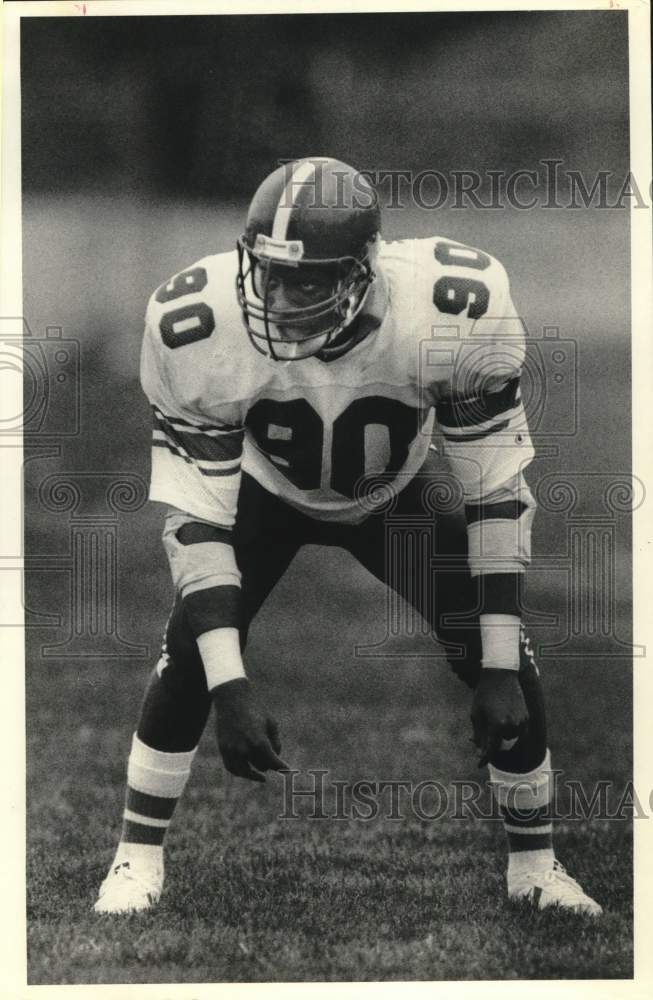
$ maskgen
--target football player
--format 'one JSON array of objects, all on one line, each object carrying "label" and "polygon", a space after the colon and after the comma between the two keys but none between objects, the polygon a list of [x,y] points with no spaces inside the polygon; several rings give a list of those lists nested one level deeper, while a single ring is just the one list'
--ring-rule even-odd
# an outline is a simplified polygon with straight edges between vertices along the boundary
[{"label": "football player", "polygon": [[[524,341],[503,266],[488,254],[442,237],[382,242],[376,194],[357,170],[331,158],[308,158],[276,169],[256,191],[236,251],[206,257],[157,288],[148,306],[140,376],[153,412],[151,499],[168,505],[162,537],[177,592],[161,656],[149,682],[129,758],[122,836],[94,909],[104,914],[149,909],[160,897],[164,879],[163,841],[212,707],[220,752],[227,771],[260,782],[267,770],[285,770],[277,725],[257,701],[242,658],[251,620],[302,544],[343,546],[381,581],[414,604],[441,641],[454,670],[473,691],[472,728],[505,821],[509,850],[508,897],[595,915],[602,911],[554,857],[550,811],[552,778],[538,670],[520,622],[519,583],[528,561],[534,501],[522,471],[534,455],[520,394]],[[388,509],[434,523],[434,553],[426,553],[430,587],[414,587],[414,574],[384,550]],[[451,490],[433,489],[432,432],[437,425],[462,502],[451,504]]]}]

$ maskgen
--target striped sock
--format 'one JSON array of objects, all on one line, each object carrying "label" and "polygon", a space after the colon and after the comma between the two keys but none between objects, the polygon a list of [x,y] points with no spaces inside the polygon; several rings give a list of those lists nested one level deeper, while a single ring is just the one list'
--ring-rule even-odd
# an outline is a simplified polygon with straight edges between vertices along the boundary
[{"label": "striped sock", "polygon": [[509,847],[508,877],[550,868],[554,859],[552,836],[552,823],[550,806],[552,795],[551,766],[550,754],[548,750],[541,764],[530,772],[519,774],[502,771],[491,765],[489,769],[493,790],[502,814]]},{"label": "striped sock", "polygon": [[159,868],[163,866],[163,842],[177,802],[183,791],[189,776],[195,750],[177,753],[162,752],[144,744],[135,732],[128,764],[126,797],[121,838],[114,861],[114,866],[124,861],[137,860]]}]

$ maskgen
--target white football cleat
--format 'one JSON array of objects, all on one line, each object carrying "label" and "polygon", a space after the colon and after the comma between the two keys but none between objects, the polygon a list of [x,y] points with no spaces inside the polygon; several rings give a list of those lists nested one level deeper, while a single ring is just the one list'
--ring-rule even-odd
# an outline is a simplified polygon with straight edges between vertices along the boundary
[{"label": "white football cleat", "polygon": [[159,900],[163,886],[163,870],[159,868],[133,866],[133,862],[125,861],[113,866],[100,887],[98,898],[94,906],[95,913],[125,913],[142,911],[152,908]]},{"label": "white football cleat", "polygon": [[564,866],[555,858],[552,867],[543,871],[536,871],[508,878],[508,894],[510,899],[528,899],[537,910],[555,906],[581,914],[600,916],[603,912],[601,906],[584,892],[581,887],[566,871]]}]

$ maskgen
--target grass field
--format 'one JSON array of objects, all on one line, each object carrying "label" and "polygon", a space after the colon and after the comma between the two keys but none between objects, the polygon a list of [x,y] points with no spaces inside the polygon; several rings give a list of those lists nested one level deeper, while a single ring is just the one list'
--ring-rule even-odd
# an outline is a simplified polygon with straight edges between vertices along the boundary
[{"label": "grass field", "polygon": [[[150,661],[44,660],[40,645],[62,638],[65,630],[35,628],[28,631],[28,919],[30,983],[62,983],[565,978],[629,978],[632,974],[632,838],[628,821],[563,821],[558,832],[558,856],[607,910],[601,922],[514,909],[504,900],[504,837],[499,823],[447,818],[432,823],[407,813],[402,821],[282,819],[283,789],[277,776],[260,788],[232,778],[221,769],[211,732],[207,731],[169,839],[167,886],[158,912],[116,921],[97,916],[91,910],[119,831],[126,757]],[[327,768],[330,780],[472,780],[478,777],[468,724],[469,696],[443,665],[409,655],[429,650],[425,640],[385,659],[355,659],[353,646],[377,641],[382,630],[384,591],[343,553],[312,548],[301,553],[255,622],[248,652],[249,671],[281,727],[285,758],[296,769]],[[69,527],[67,517],[39,509],[35,487],[52,470],[109,469],[147,474],[147,408],[136,387],[140,319],[149,288],[212,247],[227,248],[238,226],[239,206],[224,206],[219,237],[207,212],[183,206],[156,208],[70,198],[61,202],[27,201],[25,208],[25,311],[35,333],[56,322],[82,344],[82,435],[58,460],[32,461],[26,471],[29,552],[66,551]],[[610,262],[622,261],[627,236],[611,217],[561,214],[528,221],[522,216],[478,219],[453,213],[437,229],[487,248],[505,261],[532,325],[557,324],[581,345],[581,430],[559,458],[567,471],[619,471],[629,450],[628,355],[624,274]],[[631,776],[631,673],[627,661],[586,658],[580,662],[547,660],[544,672],[555,766],[590,790],[599,779],[613,782],[616,796]],[[148,644],[154,656],[171,597],[168,573],[158,541],[158,511],[148,508],[121,521],[119,621],[124,638]],[[43,612],[66,612],[65,574],[47,572],[29,580],[29,605]],[[629,636],[628,534],[622,526],[616,566],[621,634]],[[565,599],[559,580],[534,572],[530,604],[543,611],[561,612]],[[535,552],[550,552],[551,537],[541,522],[534,539]],[[411,217],[403,231],[421,234],[432,221]],[[543,236],[526,261],[532,233],[541,222]],[[539,628],[534,639],[554,641],[556,631]],[[543,459],[537,470],[555,469],[553,459]],[[609,395],[604,386],[604,371],[612,372]]]}]

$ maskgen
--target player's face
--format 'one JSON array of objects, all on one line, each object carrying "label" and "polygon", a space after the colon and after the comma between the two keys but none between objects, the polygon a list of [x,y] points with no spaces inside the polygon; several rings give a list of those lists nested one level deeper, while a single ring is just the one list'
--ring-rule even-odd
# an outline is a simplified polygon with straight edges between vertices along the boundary
[{"label": "player's face", "polygon": [[299,342],[312,334],[318,333],[325,327],[325,317],[321,316],[312,321],[308,319],[284,325],[283,320],[284,311],[288,313],[288,319],[292,320],[295,310],[315,306],[333,296],[336,280],[335,276],[320,267],[306,267],[296,268],[257,261],[254,272],[254,288],[257,295],[262,299],[266,294],[268,309],[275,312],[275,327],[281,339],[289,343]]}]

